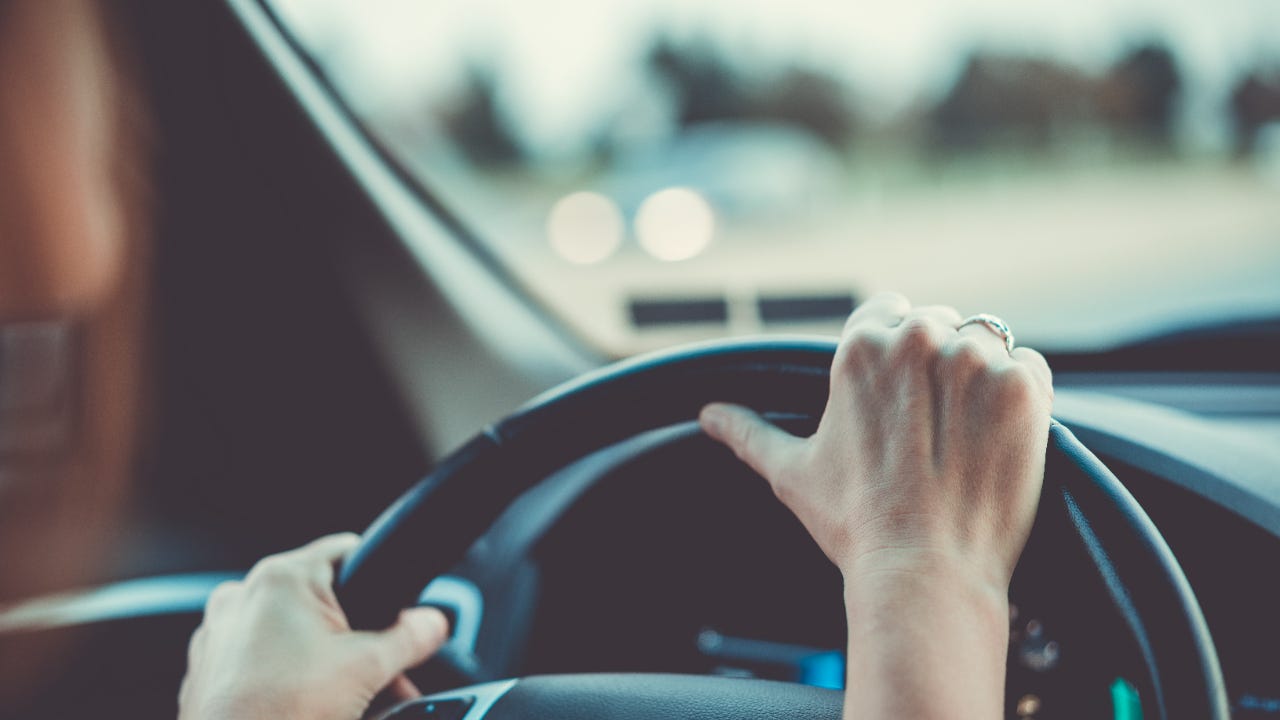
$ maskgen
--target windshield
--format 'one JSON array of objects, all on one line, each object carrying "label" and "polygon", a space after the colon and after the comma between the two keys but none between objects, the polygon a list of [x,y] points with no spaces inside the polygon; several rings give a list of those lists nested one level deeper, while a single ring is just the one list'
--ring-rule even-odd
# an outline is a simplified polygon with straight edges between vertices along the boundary
[{"label": "windshield", "polygon": [[1051,0],[937,0],[834,3],[821,0],[557,0],[519,4],[461,0],[273,0],[278,16],[375,139],[461,219],[541,302],[585,341],[615,357],[691,339],[764,332],[835,332],[853,305],[878,290],[898,289],[920,303],[946,302],[965,312],[998,312],[1028,341],[1050,350],[1090,351],[1186,327],[1278,314],[1280,303],[1280,7],[1274,0]]}]

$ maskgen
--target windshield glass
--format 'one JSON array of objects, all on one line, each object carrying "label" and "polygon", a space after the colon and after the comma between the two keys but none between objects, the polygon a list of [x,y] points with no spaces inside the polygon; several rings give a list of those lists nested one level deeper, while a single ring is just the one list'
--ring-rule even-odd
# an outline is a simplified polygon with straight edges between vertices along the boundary
[{"label": "windshield glass", "polygon": [[518,3],[466,0],[272,0],[280,19],[375,138],[468,226],[540,301],[587,342],[617,357],[690,339],[763,332],[835,332],[851,307],[875,291],[895,288],[919,303],[954,303],[963,313],[998,312],[1026,340],[1049,350],[1089,351],[1181,328],[1278,314],[1280,299],[1280,7],[1274,0],[937,0],[834,3],[821,0],[558,0]]}]

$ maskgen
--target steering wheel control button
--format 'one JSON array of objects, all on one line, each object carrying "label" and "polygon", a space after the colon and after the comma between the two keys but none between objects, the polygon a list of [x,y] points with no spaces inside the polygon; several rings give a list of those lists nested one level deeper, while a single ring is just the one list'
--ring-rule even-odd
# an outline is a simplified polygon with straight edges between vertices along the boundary
[{"label": "steering wheel control button", "polygon": [[475,701],[475,697],[465,697],[442,700],[421,700],[402,707],[392,714],[388,716],[383,720],[462,720]]}]

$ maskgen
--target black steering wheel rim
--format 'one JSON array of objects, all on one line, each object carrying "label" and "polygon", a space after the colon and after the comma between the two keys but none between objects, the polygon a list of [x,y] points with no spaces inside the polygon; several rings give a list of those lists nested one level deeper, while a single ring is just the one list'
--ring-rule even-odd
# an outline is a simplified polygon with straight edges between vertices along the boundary
[{"label": "black steering wheel rim", "polygon": [[[646,431],[693,419],[707,401],[730,401],[768,412],[817,417],[825,405],[835,341],[828,338],[770,338],[711,342],[673,349],[616,363],[555,388],[484,431],[444,459],[429,476],[409,490],[368,528],[361,544],[344,565],[335,590],[354,628],[380,628],[391,624],[400,609],[414,604],[424,586],[456,564],[510,503],[549,474],[572,461]],[[1228,719],[1225,689],[1214,646],[1195,596],[1173,554],[1141,507],[1108,469],[1061,424],[1053,422],[1047,458],[1044,502],[1065,516],[1097,568],[1112,601],[1136,641],[1146,666],[1156,717],[1168,720]]]}]

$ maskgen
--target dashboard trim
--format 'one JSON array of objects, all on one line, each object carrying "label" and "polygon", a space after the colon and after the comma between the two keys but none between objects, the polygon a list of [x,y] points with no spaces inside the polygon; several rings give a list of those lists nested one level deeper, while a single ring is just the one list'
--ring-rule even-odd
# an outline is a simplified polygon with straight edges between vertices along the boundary
[{"label": "dashboard trim", "polygon": [[395,706],[378,716],[378,720],[389,720],[403,710],[419,705],[456,700],[472,699],[472,703],[461,720],[480,720],[486,716],[491,708],[508,692],[519,683],[518,679],[507,679],[448,691],[408,701]]},{"label": "dashboard trim", "polygon": [[1072,388],[1058,391],[1053,414],[1099,455],[1118,459],[1176,484],[1236,514],[1280,538],[1280,484],[1276,475],[1280,464],[1280,449],[1245,433],[1231,432],[1210,420],[1167,407],[1097,391]]},{"label": "dashboard trim", "polygon": [[[36,598],[6,606],[0,606],[0,634],[38,631],[155,616],[203,613],[210,593],[222,582],[243,579],[245,573],[190,573],[128,580],[79,591]],[[470,579],[446,574],[436,579],[420,594],[419,603],[446,607],[454,611],[457,623],[447,647],[469,654],[474,653],[483,615],[484,605],[482,592]]]}]

